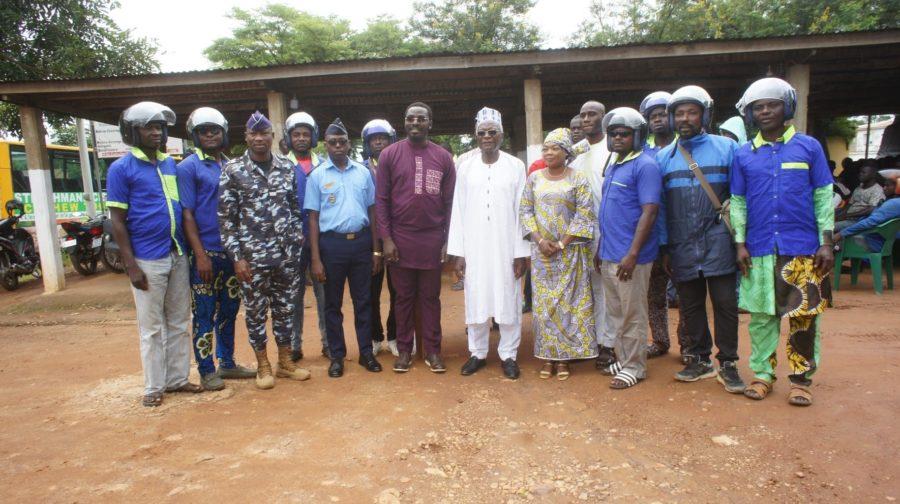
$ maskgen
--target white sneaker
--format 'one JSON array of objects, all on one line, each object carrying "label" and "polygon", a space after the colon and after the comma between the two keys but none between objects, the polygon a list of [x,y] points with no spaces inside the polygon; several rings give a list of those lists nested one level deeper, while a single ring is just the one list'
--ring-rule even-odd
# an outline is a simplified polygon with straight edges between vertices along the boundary
[{"label": "white sneaker", "polygon": [[383,343],[380,341],[374,341],[372,345],[372,349],[373,355],[377,355],[381,352]]},{"label": "white sneaker", "polygon": [[393,356],[398,357],[399,357],[399,352],[396,340],[389,340],[387,343],[389,349]]}]

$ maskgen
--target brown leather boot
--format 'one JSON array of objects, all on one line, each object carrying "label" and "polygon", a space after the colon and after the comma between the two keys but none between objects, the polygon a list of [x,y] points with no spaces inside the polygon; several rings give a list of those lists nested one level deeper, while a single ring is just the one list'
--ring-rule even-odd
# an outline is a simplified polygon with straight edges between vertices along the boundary
[{"label": "brown leather boot", "polygon": [[257,364],[256,385],[258,389],[272,389],[275,384],[271,366],[267,357],[267,352],[265,349],[260,351],[255,350],[258,366]]},{"label": "brown leather boot", "polygon": [[291,360],[291,350],[290,346],[285,346],[283,347],[278,347],[278,367],[276,373],[277,377],[294,379],[300,381],[306,380],[310,378],[310,373],[307,369],[299,367]]}]

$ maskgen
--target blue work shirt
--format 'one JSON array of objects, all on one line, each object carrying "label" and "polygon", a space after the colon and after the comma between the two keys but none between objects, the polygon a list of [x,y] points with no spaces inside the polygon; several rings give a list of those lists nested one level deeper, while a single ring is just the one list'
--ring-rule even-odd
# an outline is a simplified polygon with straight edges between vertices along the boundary
[{"label": "blue work shirt", "polygon": [[137,259],[152,260],[164,258],[174,249],[181,255],[184,249],[182,229],[182,209],[179,199],[175,160],[159,151],[154,165],[139,148],[132,148],[130,152],[110,165],[107,177],[107,204],[111,207],[126,210],[126,223],[134,255]]},{"label": "blue work shirt", "polygon": [[707,277],[732,274],[736,271],[735,252],[730,233],[720,218],[708,196],[678,147],[679,143],[688,151],[721,203],[730,198],[729,175],[735,152],[738,148],[737,143],[726,137],[703,133],[687,139],[682,139],[662,149],[656,157],[662,178],[663,190],[656,225],[660,243],[667,246],[674,282],[685,282],[698,278],[701,272]]},{"label": "blue work shirt", "polygon": [[894,219],[900,218],[900,197],[895,197],[885,201],[873,211],[870,215],[839,232],[845,239],[855,234],[865,233],[864,237],[870,250],[874,252],[880,252],[886,240],[880,234],[870,231],[874,228]]},{"label": "blue work shirt", "polygon": [[355,233],[369,225],[368,208],[374,205],[375,189],[372,177],[368,168],[350,159],[345,170],[338,169],[329,158],[312,171],[307,179],[304,204],[304,209],[319,212],[319,231],[323,233],[329,231],[341,233]]},{"label": "blue work shirt", "polygon": [[[649,155],[655,159],[657,155],[665,147],[657,145],[654,133],[650,134],[647,139],[644,145],[643,152]],[[679,138],[676,133],[669,145],[674,144]]]},{"label": "blue work shirt", "polygon": [[743,144],[735,154],[732,170],[731,195],[746,197],[747,215],[746,246],[751,256],[756,257],[774,254],[793,256],[815,254],[820,244],[813,195],[815,189],[833,184],[833,179],[822,148],[818,141],[806,135],[797,133],[791,125],[775,143],[766,142],[759,133],[751,142]]},{"label": "blue work shirt", "polygon": [[196,222],[201,243],[205,250],[220,252],[224,250],[221,241],[217,215],[221,165],[214,157],[204,154],[200,149],[177,164],[178,189],[182,208],[192,210]]},{"label": "blue work shirt", "polygon": [[[602,196],[599,215],[600,233],[599,258],[605,261],[620,262],[631,247],[642,211],[642,205],[651,204],[659,205],[661,190],[661,178],[658,165],[652,157],[639,150],[630,154],[620,162],[616,161],[608,166],[602,189]],[[651,224],[651,231],[646,241],[639,252],[637,260],[638,264],[650,263],[657,258],[659,245],[656,228]]]}]

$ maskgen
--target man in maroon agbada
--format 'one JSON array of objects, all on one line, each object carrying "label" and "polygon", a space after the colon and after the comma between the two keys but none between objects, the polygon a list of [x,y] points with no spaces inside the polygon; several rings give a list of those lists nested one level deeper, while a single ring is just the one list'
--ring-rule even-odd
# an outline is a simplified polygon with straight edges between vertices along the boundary
[{"label": "man in maroon agbada", "polygon": [[407,138],[384,148],[379,159],[379,175],[376,181],[376,214],[378,231],[383,240],[385,260],[390,264],[389,273],[397,294],[394,307],[396,320],[399,355],[393,367],[394,372],[407,372],[411,366],[414,331],[415,303],[420,312],[426,363],[431,371],[441,373],[447,371],[441,357],[440,297],[442,263],[446,257],[446,246],[455,182],[455,169],[452,157],[445,149],[427,140],[432,126],[432,111],[427,104],[416,102],[407,107],[404,124]]}]

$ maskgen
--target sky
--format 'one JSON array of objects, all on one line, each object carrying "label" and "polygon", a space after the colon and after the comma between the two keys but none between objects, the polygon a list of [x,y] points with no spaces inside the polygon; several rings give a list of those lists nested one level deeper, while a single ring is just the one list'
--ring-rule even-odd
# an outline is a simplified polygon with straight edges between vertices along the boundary
[{"label": "sky", "polygon": [[[215,39],[229,35],[234,26],[226,15],[236,5],[248,10],[264,6],[267,2],[253,2],[234,0],[159,0],[152,2],[141,0],[121,0],[121,6],[110,13],[120,28],[132,30],[136,36],[155,39],[160,50],[158,57],[163,72],[173,72],[210,69],[211,65],[201,52]],[[387,14],[401,20],[407,20],[412,12],[412,0],[376,2],[371,0],[346,0],[330,2],[304,0],[280,0],[279,2],[310,13],[322,16],[335,15],[349,20],[353,29],[360,30],[366,26],[368,20],[382,14]],[[590,0],[539,0],[529,14],[530,21],[541,29],[544,40],[543,48],[563,47],[572,32],[589,13]]]}]

